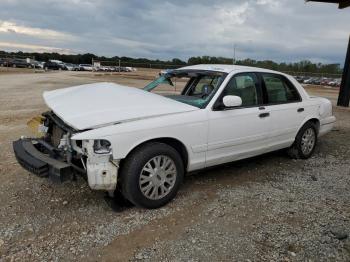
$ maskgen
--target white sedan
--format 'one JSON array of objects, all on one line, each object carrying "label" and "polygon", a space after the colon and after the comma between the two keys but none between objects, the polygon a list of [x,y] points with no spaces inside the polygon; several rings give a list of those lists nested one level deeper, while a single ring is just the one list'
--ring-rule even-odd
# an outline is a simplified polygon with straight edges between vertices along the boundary
[{"label": "white sedan", "polygon": [[[332,113],[332,106],[330,101],[324,98],[310,97],[299,83],[291,76],[273,71],[250,67],[223,65],[195,65],[181,68],[162,75],[143,89],[139,89],[110,83],[96,83],[45,92],[43,97],[50,110],[32,121],[40,135],[36,138],[21,138],[13,143],[15,155],[22,166],[33,173],[61,182],[79,175],[86,177],[90,187],[95,190],[104,190],[112,194],[118,190],[124,197],[135,205],[147,208],[157,208],[167,203],[174,198],[182,182],[185,173],[196,170],[254,156],[276,150],[286,149],[291,157],[306,159],[310,157],[314,151],[318,138],[331,130],[336,120]],[[181,93],[174,93],[162,96],[151,92],[157,87],[169,90],[176,83],[182,83],[184,87]]]}]

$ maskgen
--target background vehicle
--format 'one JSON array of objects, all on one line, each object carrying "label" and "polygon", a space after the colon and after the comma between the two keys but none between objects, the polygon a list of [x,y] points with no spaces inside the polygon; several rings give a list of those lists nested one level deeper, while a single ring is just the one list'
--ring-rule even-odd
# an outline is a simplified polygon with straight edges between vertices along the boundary
[{"label": "background vehicle", "polygon": [[82,71],[93,71],[93,68],[91,64],[80,64],[79,66],[79,70]]},{"label": "background vehicle", "polygon": [[8,60],[10,59],[6,58],[0,58],[0,66],[8,66]]},{"label": "background vehicle", "polygon": [[309,77],[305,76],[297,76],[296,79],[299,83],[305,83],[303,82],[309,79]]},{"label": "background vehicle", "polygon": [[42,68],[42,63],[38,61],[34,60],[31,60],[29,64],[29,67],[32,68],[39,68],[37,69]]},{"label": "background vehicle", "polygon": [[132,72],[137,71],[136,68],[130,67],[125,67],[126,72]]},{"label": "background vehicle", "polygon": [[[254,156],[276,150],[286,149],[291,157],[306,159],[313,154],[318,138],[331,130],[335,122],[331,102],[324,98],[310,97],[303,88],[293,77],[274,71],[256,68],[224,65],[197,65],[178,69],[159,77],[141,90],[111,83],[97,83],[46,92],[43,99],[52,111],[43,114],[37,124],[38,130],[42,130],[42,137],[21,139],[14,142],[14,151],[19,162],[24,167],[40,176],[48,176],[54,180],[63,181],[71,179],[73,172],[86,176],[90,187],[95,190],[104,190],[112,194],[116,190],[120,190],[124,197],[137,206],[148,208],[156,208],[166,204],[174,198],[181,184],[185,173],[196,170]],[[181,93],[162,96],[150,92],[159,86],[172,88],[179,77],[186,85]]]},{"label": "background vehicle", "polygon": [[311,82],[313,83],[311,84],[320,85],[322,80],[321,78],[317,78],[313,80],[315,81]]},{"label": "background vehicle", "polygon": [[63,63],[58,63],[58,62],[54,60],[50,60],[47,62],[45,62],[43,66],[45,70],[67,70],[64,65]]},{"label": "background vehicle", "polygon": [[27,63],[26,59],[20,59],[14,58],[16,59],[12,59],[8,60],[8,65],[9,67],[13,67],[24,68],[30,67],[32,66],[28,63]]},{"label": "background vehicle", "polygon": [[332,80],[328,78],[322,78],[321,82],[320,83],[320,84],[326,86],[330,84],[328,83],[332,81]]},{"label": "background vehicle", "polygon": [[306,79],[302,82],[305,84],[312,84],[315,79],[316,78],[309,78],[307,79]]},{"label": "background vehicle", "polygon": [[73,71],[79,71],[79,66],[71,63],[64,63],[64,65],[66,69],[66,70]]},{"label": "background vehicle", "polygon": [[336,79],[332,80],[327,84],[331,85],[329,86],[340,87],[341,83],[341,79]]}]

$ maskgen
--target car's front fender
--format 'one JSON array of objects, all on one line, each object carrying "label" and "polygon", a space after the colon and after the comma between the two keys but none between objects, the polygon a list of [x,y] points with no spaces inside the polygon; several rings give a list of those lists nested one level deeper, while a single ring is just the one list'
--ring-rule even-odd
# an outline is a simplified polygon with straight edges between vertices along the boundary
[{"label": "car's front fender", "polygon": [[110,141],[114,160],[123,159],[135,148],[141,144],[151,140],[168,138],[177,140],[185,146],[188,154],[188,169],[191,170],[204,167],[208,125],[207,116],[205,109],[196,111],[159,117],[145,119],[108,126],[76,134],[71,138],[74,140],[88,140],[105,139]]}]

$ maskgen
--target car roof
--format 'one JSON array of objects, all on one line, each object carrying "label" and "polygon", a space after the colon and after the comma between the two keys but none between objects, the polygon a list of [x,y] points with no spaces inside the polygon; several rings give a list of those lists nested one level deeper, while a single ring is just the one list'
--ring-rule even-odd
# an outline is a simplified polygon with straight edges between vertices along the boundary
[{"label": "car roof", "polygon": [[274,73],[283,74],[283,73],[267,69],[266,69],[255,67],[244,66],[236,65],[216,64],[198,64],[200,65],[195,65],[183,67],[175,70],[198,70],[213,71],[226,73],[230,73],[234,71],[237,73],[250,71],[251,72],[261,72]]}]

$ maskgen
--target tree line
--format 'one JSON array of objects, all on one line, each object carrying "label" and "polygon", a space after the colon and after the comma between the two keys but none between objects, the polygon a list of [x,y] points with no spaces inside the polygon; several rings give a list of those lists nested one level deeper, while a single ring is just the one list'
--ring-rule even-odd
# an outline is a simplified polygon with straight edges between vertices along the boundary
[{"label": "tree line", "polygon": [[121,61],[123,65],[158,68],[173,68],[186,65],[205,64],[230,64],[234,63],[238,65],[252,66],[286,72],[303,72],[323,74],[342,74],[342,69],[340,64],[334,64],[312,63],[311,61],[305,60],[297,62],[288,63],[284,62],[279,63],[271,60],[265,60],[261,61],[250,59],[246,59],[234,61],[232,58],[205,56],[191,57],[186,61],[176,58],[169,60],[165,60],[141,58],[121,57],[116,56],[112,57],[98,56],[90,53],[82,54],[70,54],[48,53],[10,52],[0,51],[0,57],[29,57],[34,58],[39,61],[60,60],[66,63],[81,64],[91,64],[92,60],[99,61],[104,61],[106,65],[110,64],[117,65],[118,61]]}]

